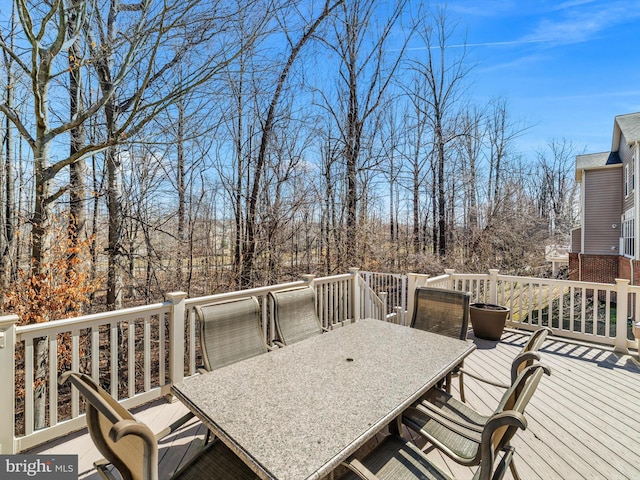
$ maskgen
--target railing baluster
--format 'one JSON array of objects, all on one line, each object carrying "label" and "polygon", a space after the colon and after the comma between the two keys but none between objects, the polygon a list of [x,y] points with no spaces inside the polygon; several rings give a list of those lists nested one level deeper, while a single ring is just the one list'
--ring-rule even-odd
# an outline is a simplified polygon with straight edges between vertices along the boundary
[{"label": "railing baluster", "polygon": [[190,375],[196,374],[196,324],[195,311],[192,309],[185,309],[185,313],[189,327],[188,348],[189,348],[188,371]]},{"label": "railing baluster", "polygon": [[119,370],[118,345],[118,327],[115,321],[110,324],[110,384],[110,395],[116,399],[119,398],[118,388],[119,374],[118,376]]},{"label": "railing baluster", "polygon": [[136,348],[135,341],[135,326],[136,324],[134,319],[128,322],[127,330],[128,338],[127,344],[128,346],[127,358],[128,374],[128,398],[134,398],[136,389],[135,352]]},{"label": "railing baluster", "polygon": [[24,415],[25,421],[25,434],[29,435],[33,433],[34,423],[34,379],[33,362],[34,354],[33,339],[27,339],[24,346],[25,360],[25,398],[24,405],[25,411]]},{"label": "railing baluster", "polygon": [[149,315],[144,316],[143,348],[144,370],[144,385],[143,387],[145,392],[151,390],[151,323],[151,319]]},{"label": "railing baluster", "polygon": [[[72,357],[71,358],[71,369],[74,371],[80,371],[79,364],[80,359],[79,336],[80,332],[79,329],[73,329],[71,333],[72,337],[71,342]],[[72,390],[72,417],[74,418],[79,415],[79,392],[74,387]],[[75,405],[75,411],[74,408],[74,403]]]},{"label": "railing baluster", "polygon": [[158,359],[159,363],[159,385],[165,385],[166,381],[166,373],[165,362],[167,357],[165,349],[165,333],[167,326],[167,314],[159,314],[158,338],[159,348],[158,347],[159,357]]},{"label": "railing baluster", "polygon": [[91,326],[91,376],[95,382],[99,382],[99,372],[100,362],[99,353],[100,331],[100,326]]},{"label": "railing baluster", "polygon": [[49,418],[50,419],[49,424],[51,426],[56,425],[58,421],[57,396],[58,393],[57,388],[57,335],[49,335],[49,349],[48,353],[49,371]]}]

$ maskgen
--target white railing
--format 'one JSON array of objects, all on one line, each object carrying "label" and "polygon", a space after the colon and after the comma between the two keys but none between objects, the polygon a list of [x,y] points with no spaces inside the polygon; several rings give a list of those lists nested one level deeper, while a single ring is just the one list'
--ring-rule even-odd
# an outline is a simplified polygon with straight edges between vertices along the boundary
[{"label": "white railing", "polygon": [[405,316],[407,311],[407,275],[397,274],[373,272],[359,272],[362,278],[376,296],[380,298],[386,309],[385,313],[388,320],[392,321],[399,324],[406,325],[407,323]]},{"label": "white railing", "polygon": [[[72,369],[86,372],[108,389],[113,397],[129,408],[168,394],[171,384],[195,373],[200,362],[199,335],[194,306],[213,302],[256,295],[261,306],[263,334],[269,343],[274,339],[274,321],[268,301],[268,292],[311,284],[316,290],[318,316],[325,328],[362,318],[373,317],[407,325],[405,314],[411,315],[415,288],[420,284],[473,292],[475,302],[498,303],[509,307],[512,313],[507,326],[533,330],[540,325],[551,326],[554,335],[610,345],[621,351],[637,347],[627,328],[627,317],[640,318],[640,286],[629,286],[627,280],[618,280],[616,284],[602,284],[499,275],[497,270],[490,270],[488,274],[459,274],[449,270],[437,277],[415,274],[404,276],[366,272],[361,276],[357,269],[351,269],[349,274],[320,278],[305,275],[301,281],[197,298],[186,298],[186,294],[178,292],[167,295],[167,302],[27,326],[17,326],[19,319],[14,314],[0,318],[0,454],[16,453],[85,426],[77,391],[66,386],[57,387],[57,377],[62,371]],[[40,338],[47,338],[48,356],[45,376],[46,396],[45,427],[36,429],[35,390],[41,386],[36,379],[35,348]]]},{"label": "white railing", "polygon": [[[129,408],[169,394],[171,384],[195,373],[200,362],[199,335],[194,306],[213,302],[251,296],[257,297],[261,306],[263,334],[268,343],[274,339],[273,309],[268,306],[268,293],[298,286],[311,285],[316,291],[318,316],[323,326],[327,328],[367,316],[384,319],[387,307],[362,280],[357,269],[351,269],[349,274],[315,279],[312,275],[304,276],[302,281],[189,299],[181,292],[171,293],[163,303],[18,327],[19,318],[14,315],[0,317],[0,441],[0,454],[16,453],[85,426],[77,391],[66,386],[57,387],[58,375],[68,369],[81,370],[106,387],[112,396]],[[36,380],[35,345],[43,337],[47,343],[48,353],[46,371],[45,427],[35,429],[36,404],[35,391],[43,385],[42,380]]]},{"label": "white railing", "polygon": [[629,280],[618,279],[615,284],[607,284],[503,275],[499,275],[497,270],[489,270],[489,274],[459,274],[447,269],[445,275],[430,278],[426,275],[409,274],[409,309],[413,306],[412,293],[417,286],[425,285],[472,292],[474,302],[501,304],[510,308],[510,316],[507,322],[508,327],[532,330],[542,325],[550,327],[556,336],[614,346],[617,351],[625,352],[630,348],[636,348],[637,344],[628,322],[629,318],[640,318],[640,302],[636,301],[640,292],[640,286],[629,286]]}]

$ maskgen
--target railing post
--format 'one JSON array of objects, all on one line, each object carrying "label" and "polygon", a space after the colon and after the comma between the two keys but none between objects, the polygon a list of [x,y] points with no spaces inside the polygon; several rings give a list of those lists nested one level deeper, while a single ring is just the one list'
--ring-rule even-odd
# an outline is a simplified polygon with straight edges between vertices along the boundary
[{"label": "railing post", "polygon": [[381,313],[381,320],[387,321],[387,310],[388,292],[380,291],[382,292],[378,292],[378,296],[382,302],[383,308],[382,306],[383,310]]},{"label": "railing post", "polygon": [[628,301],[628,288],[630,281],[626,279],[615,278],[616,285],[617,299],[616,313],[616,334],[614,347],[614,351],[622,353],[628,353],[627,342]]},{"label": "railing post", "polygon": [[402,275],[401,280],[401,309],[402,325],[406,325],[405,316],[406,318],[407,304],[407,277]]},{"label": "railing post", "polygon": [[315,275],[311,274],[305,274],[301,276],[303,280],[309,286],[314,287],[314,283]]},{"label": "railing post", "polygon": [[500,269],[489,269],[489,303],[497,304],[497,294],[498,290],[497,285],[497,277]]},{"label": "railing post", "polygon": [[407,273],[407,297],[406,302],[407,304],[406,311],[409,316],[413,316],[414,302],[415,292],[417,281],[417,274],[413,273]]},{"label": "railing post", "polygon": [[171,303],[169,323],[169,381],[172,383],[178,383],[184,379],[185,351],[185,300],[188,294],[184,292],[173,292],[167,294],[167,298]]},{"label": "railing post", "polygon": [[353,321],[356,321],[360,319],[360,300],[359,269],[355,267],[352,267],[348,269],[352,277],[351,285],[352,293],[352,303]]},{"label": "railing post", "polygon": [[447,288],[450,289],[454,289],[454,277],[455,269],[444,269],[445,274],[449,276]]},{"label": "railing post", "polygon": [[16,324],[20,318],[16,315],[8,315],[0,317],[0,426],[0,454],[12,454],[16,453],[16,445],[14,437],[15,433],[15,354],[16,332]]},{"label": "railing post", "polygon": [[402,325],[402,326],[406,326],[405,322],[405,318],[403,309],[401,306],[398,306],[394,307],[396,322],[396,323]]}]

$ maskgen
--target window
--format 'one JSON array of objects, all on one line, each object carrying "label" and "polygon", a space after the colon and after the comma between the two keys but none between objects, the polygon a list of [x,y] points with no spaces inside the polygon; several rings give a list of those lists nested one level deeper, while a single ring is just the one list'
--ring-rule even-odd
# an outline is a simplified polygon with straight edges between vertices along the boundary
[{"label": "window", "polygon": [[623,238],[623,255],[628,256],[633,258],[635,255],[634,240],[634,236],[635,222],[634,217],[635,215],[634,208],[631,208],[625,212],[623,216],[622,230]]}]

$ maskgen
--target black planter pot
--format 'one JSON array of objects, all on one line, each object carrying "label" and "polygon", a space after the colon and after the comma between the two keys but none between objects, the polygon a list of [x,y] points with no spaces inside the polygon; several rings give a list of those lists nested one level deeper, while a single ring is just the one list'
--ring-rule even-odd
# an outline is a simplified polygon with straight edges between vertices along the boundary
[{"label": "black planter pot", "polygon": [[500,305],[481,303],[475,303],[470,305],[470,319],[475,337],[495,341],[500,340],[506,323],[506,320],[510,312],[509,308]]}]

